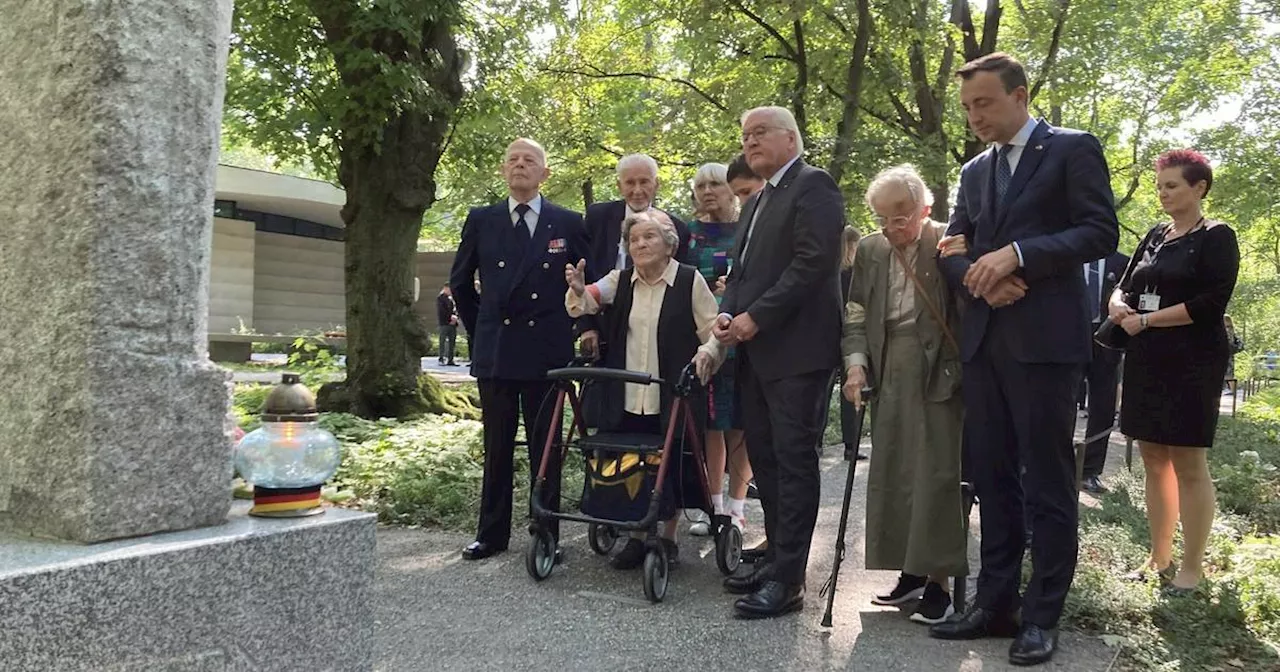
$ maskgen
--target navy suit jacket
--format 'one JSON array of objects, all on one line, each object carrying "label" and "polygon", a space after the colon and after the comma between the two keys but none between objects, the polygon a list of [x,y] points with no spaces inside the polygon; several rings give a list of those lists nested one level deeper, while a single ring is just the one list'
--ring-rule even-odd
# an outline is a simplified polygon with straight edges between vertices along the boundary
[{"label": "navy suit jacket", "polygon": [[[1100,143],[1092,135],[1076,130],[1055,128],[1040,120],[1027,142],[1002,203],[995,204],[995,147],[969,161],[961,170],[960,185],[947,234],[967,236],[969,254],[942,259],[939,265],[950,282],[967,300],[960,341],[963,361],[971,361],[985,337],[997,337],[1013,359],[1021,363],[1087,363],[1091,356],[1092,315],[1087,308],[1082,264],[1108,256],[1116,250],[1119,236],[1108,170]],[[1025,297],[1009,306],[993,310],[982,298],[970,298],[961,281],[969,266],[982,255],[1017,241],[1025,264],[1015,271],[1029,286]]]},{"label": "navy suit jacket", "polygon": [[[507,200],[469,211],[449,280],[460,318],[470,338],[471,373],[478,378],[495,378],[526,381],[543,379],[548,369],[566,366],[573,357],[572,321],[565,308],[565,265],[587,255],[587,243],[580,214],[561,208],[544,198],[533,240],[527,244],[512,223]],[[472,280],[478,271],[482,291],[477,293]]]},{"label": "navy suit jacket", "polygon": [[[619,241],[621,237],[621,225],[626,213],[626,203],[622,200],[591,204],[586,210],[585,225],[589,241],[590,253],[586,257],[588,266],[598,275],[586,277],[587,282],[595,282],[615,268]],[[687,226],[680,218],[669,212],[663,210],[671,219],[676,229],[680,242],[674,258],[681,263],[689,263],[687,258],[690,234]]]}]

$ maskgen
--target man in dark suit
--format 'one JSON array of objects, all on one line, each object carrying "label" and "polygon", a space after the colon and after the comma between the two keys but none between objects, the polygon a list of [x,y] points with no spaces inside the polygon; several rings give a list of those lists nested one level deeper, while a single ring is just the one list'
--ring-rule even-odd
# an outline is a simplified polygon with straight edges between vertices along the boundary
[{"label": "man in dark suit", "polygon": [[[568,260],[583,258],[587,249],[581,215],[556,206],[540,195],[539,188],[549,175],[544,150],[534,141],[519,138],[507,148],[502,169],[510,194],[506,200],[469,211],[449,280],[460,317],[470,337],[471,373],[477,378],[484,424],[483,439],[485,454],[481,507],[477,539],[462,552],[465,559],[482,559],[508,548],[512,510],[512,460],[519,417],[523,415],[532,472],[536,475],[548,434],[560,425],[551,416],[553,386],[545,377],[546,370],[564,366],[573,358],[572,323],[564,307],[564,267]],[[558,462],[549,466],[544,505],[558,511],[560,479]],[[484,291],[478,294],[473,280],[477,272]],[[552,524],[551,532],[558,540],[558,526]]]},{"label": "man in dark suit", "polygon": [[777,106],[752,109],[742,117],[743,149],[753,171],[768,178],[765,188],[746,203],[739,220],[739,239],[714,335],[722,344],[737,345],[737,378],[748,453],[764,510],[768,549],[753,571],[725,579],[726,590],[747,595],[734,604],[739,616],[750,618],[773,617],[803,608],[806,567],[818,509],[820,481],[818,446],[833,369],[840,364],[841,310],[839,267],[844,205],[838,186],[827,173],[800,160],[804,145],[791,111]]},{"label": "man in dark suit", "polygon": [[[653,204],[659,184],[657,161],[645,154],[630,154],[619,158],[616,169],[617,186],[623,199],[589,205],[586,211],[585,226],[590,246],[587,282],[595,282],[612,270],[622,270],[631,266],[631,262],[626,247],[621,240],[621,225],[627,214],[647,211]],[[587,354],[599,354],[599,320],[597,315],[579,317],[577,328],[581,335],[583,352]],[[675,259],[683,263],[688,262],[689,228],[679,217],[663,210],[675,227],[679,240],[679,245],[675,253]]]},{"label": "man in dark suit", "polygon": [[[1106,432],[1104,436],[1087,443],[1083,468],[1082,489],[1095,495],[1107,492],[1100,479],[1105,463],[1111,428],[1115,422],[1117,395],[1117,379],[1121,356],[1121,352],[1102,347],[1094,341],[1091,361],[1083,367],[1083,387],[1087,387],[1088,416],[1086,438]],[[1110,297],[1129,260],[1127,256],[1118,251],[1104,258],[1084,264],[1088,309],[1092,314],[1091,329],[1096,330],[1108,316],[1108,305]]]},{"label": "man in dark suit", "polygon": [[436,299],[439,334],[439,363],[443,365],[457,366],[454,360],[458,319],[456,307],[451,288],[446,284],[442,288]]},{"label": "man in dark suit", "polygon": [[[959,69],[961,101],[976,137],[996,145],[962,167],[959,189],[947,234],[967,237],[969,253],[943,258],[940,265],[951,284],[969,298],[962,325],[963,395],[966,406],[965,430],[981,512],[981,569],[975,603],[958,619],[931,627],[933,637],[956,639],[1017,635],[1010,649],[1010,662],[1026,665],[1048,661],[1056,650],[1058,619],[1074,575],[1077,551],[1077,495],[1074,485],[1074,402],[1080,367],[1091,358],[1091,315],[1086,309],[1082,264],[1114,253],[1119,237],[1107,166],[1098,140],[1083,132],[1056,128],[1028,116],[1028,84],[1023,66],[1006,54],[991,54]],[[1022,625],[1015,628],[1024,540],[1024,502],[1033,535],[1031,547],[1034,571],[1021,602]]]}]

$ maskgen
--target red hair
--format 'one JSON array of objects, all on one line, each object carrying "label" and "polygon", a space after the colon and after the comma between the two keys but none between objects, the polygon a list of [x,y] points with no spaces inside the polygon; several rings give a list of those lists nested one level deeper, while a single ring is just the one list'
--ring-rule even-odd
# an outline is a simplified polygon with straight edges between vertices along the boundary
[{"label": "red hair", "polygon": [[1202,181],[1206,184],[1205,192],[1206,196],[1211,186],[1213,178],[1212,171],[1209,161],[1204,155],[1192,149],[1176,149],[1164,152],[1155,160],[1155,167],[1156,171],[1175,167],[1180,168],[1182,176],[1189,185],[1194,186]]}]

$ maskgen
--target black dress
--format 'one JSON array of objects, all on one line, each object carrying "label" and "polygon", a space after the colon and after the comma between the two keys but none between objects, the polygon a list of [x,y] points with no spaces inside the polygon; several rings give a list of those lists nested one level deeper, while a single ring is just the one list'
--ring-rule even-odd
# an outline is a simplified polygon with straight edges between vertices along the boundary
[{"label": "black dress", "polygon": [[1173,446],[1211,447],[1218,419],[1222,382],[1231,352],[1222,319],[1236,283],[1239,264],[1239,250],[1235,232],[1223,223],[1210,223],[1174,240],[1164,241],[1168,225],[1160,225],[1150,230],[1135,252],[1119,285],[1129,306],[1137,310],[1141,293],[1159,294],[1161,309],[1184,303],[1193,323],[1186,326],[1145,329],[1130,340],[1124,359],[1121,433],[1137,440]]}]

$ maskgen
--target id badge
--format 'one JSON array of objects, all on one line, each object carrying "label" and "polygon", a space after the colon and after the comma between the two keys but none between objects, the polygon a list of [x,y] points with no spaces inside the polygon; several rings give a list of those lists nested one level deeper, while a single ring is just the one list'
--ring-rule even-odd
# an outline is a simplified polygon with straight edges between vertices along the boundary
[{"label": "id badge", "polygon": [[1139,296],[1138,307],[1138,312],[1154,312],[1161,308],[1160,303],[1161,299],[1158,294],[1150,293],[1144,293]]}]

